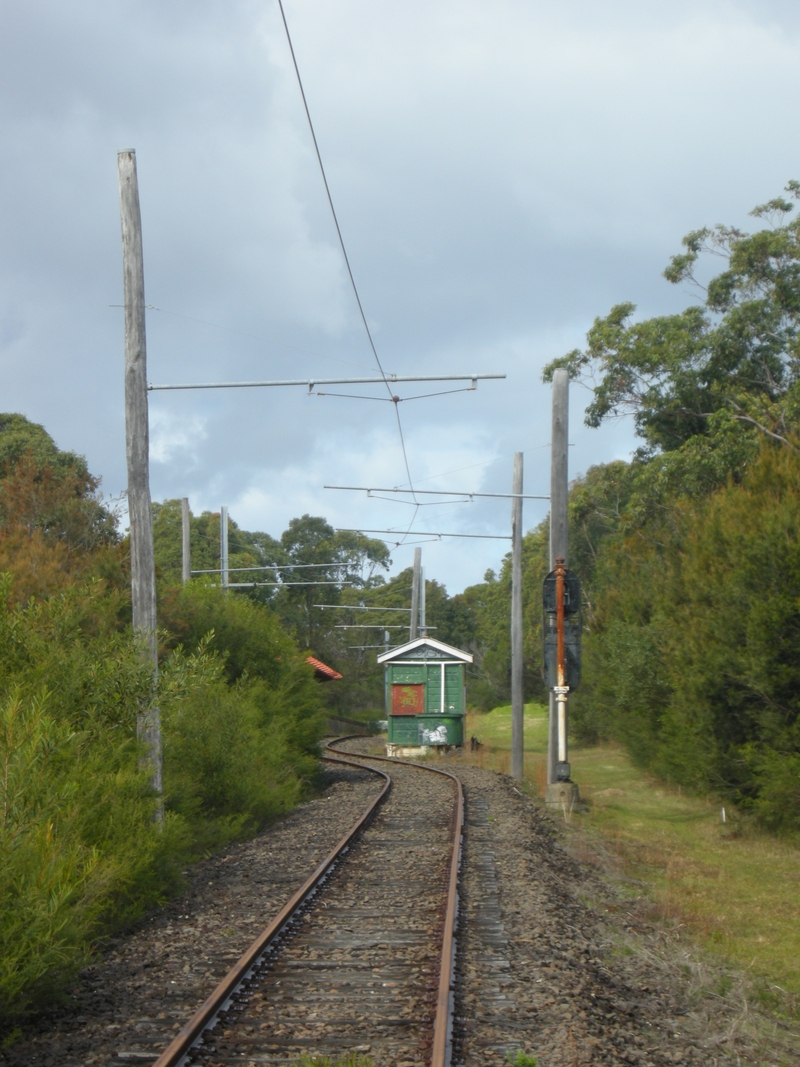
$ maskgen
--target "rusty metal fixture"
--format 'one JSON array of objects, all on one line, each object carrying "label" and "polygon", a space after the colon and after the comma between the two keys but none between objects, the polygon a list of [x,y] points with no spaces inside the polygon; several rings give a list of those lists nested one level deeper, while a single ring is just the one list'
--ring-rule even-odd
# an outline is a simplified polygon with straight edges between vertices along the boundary
[{"label": "rusty metal fixture", "polygon": [[338,757],[321,757],[329,762],[346,764],[361,769],[369,769],[385,779],[384,786],[351,829],[347,832],[237,962],[154,1063],[152,1067],[176,1067],[184,1062],[192,1047],[214,1021],[219,1012],[225,1009],[238,989],[247,979],[271,945],[278,937],[291,919],[307,901],[335,863],[372,816],[391,788],[391,777],[376,768],[364,768],[363,764],[342,758]]},{"label": "rusty metal fixture", "polygon": [[557,686],[564,687],[566,674],[565,667],[564,616],[564,594],[566,570],[564,557],[559,556],[555,562],[556,594],[557,651]]},{"label": "rusty metal fixture", "polygon": [[[448,881],[448,889],[440,960],[439,979],[432,1051],[430,1067],[449,1067],[451,1061],[452,1043],[453,996],[455,958],[455,935],[458,912],[458,881],[460,869],[464,802],[461,782],[456,776],[440,769],[410,761],[375,755],[366,755],[359,758],[392,763],[398,762],[449,778],[455,786],[455,799],[451,821],[453,843]],[[338,738],[326,745],[326,750],[339,752],[333,745],[352,738]]]}]

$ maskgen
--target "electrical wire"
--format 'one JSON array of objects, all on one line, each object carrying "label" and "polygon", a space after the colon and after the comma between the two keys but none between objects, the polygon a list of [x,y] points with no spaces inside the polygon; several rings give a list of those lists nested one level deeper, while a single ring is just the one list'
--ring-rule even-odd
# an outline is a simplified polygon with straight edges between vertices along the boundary
[{"label": "electrical wire", "polygon": [[[322,159],[295,53],[282,0],[277,0],[304,108],[327,198],[345,264],[360,316],[373,356],[390,396],[394,396],[380,359],[367,321],[346,248]],[[404,433],[399,414],[399,406],[395,402],[395,413],[405,469],[408,477],[408,484],[413,491],[413,481],[411,476]],[[416,516],[416,512],[410,523],[407,537]]]},{"label": "electrical wire", "polygon": [[358,394],[345,394],[329,392],[324,392],[317,390],[308,395],[322,396],[327,397],[332,396],[357,399],[376,400],[383,402],[392,402],[396,404],[413,400],[452,394],[467,391],[474,391],[474,387],[467,387],[463,388],[446,390],[425,394],[416,395],[408,397],[402,397],[394,395],[389,397],[377,397]]}]

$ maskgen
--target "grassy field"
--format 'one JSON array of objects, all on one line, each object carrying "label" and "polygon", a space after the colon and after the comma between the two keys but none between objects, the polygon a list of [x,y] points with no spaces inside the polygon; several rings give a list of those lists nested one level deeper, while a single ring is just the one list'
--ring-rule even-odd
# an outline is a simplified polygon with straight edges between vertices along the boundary
[{"label": "grassy field", "polygon": [[[761,999],[773,1007],[796,1008],[800,994],[800,842],[781,840],[758,833],[728,810],[723,823],[721,803],[688,795],[657,781],[635,767],[618,745],[570,749],[571,772],[589,806],[585,812],[572,814],[568,831],[599,840],[627,872],[645,882],[657,916],[686,925],[700,943],[758,979]],[[510,753],[510,707],[469,715],[466,730],[484,743],[476,754],[466,750],[462,759],[508,772]],[[525,706],[525,777],[537,794],[544,795],[547,709],[536,705]]]}]

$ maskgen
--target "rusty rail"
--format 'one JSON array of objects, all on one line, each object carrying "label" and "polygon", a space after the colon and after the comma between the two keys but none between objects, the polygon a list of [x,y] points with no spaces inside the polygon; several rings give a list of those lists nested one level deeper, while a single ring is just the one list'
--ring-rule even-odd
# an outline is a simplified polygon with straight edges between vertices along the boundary
[{"label": "rusty rail", "polygon": [[[434,1035],[430,1067],[450,1067],[452,1050],[453,992],[456,942],[455,937],[458,914],[458,881],[460,870],[464,801],[462,784],[456,776],[446,771],[411,761],[402,761],[389,757],[346,752],[348,756],[391,763],[399,762],[449,778],[455,785],[455,801],[451,823],[453,841],[448,882],[448,891],[441,951],[436,1013],[434,1023]],[[343,741],[359,738],[364,735],[351,735],[326,743],[326,750],[340,753],[333,746]]]},{"label": "rusty rail", "polygon": [[342,758],[321,757],[329,762],[346,764],[361,769],[369,769],[385,779],[384,785],[377,797],[373,799],[356,823],[347,832],[237,962],[154,1063],[153,1067],[178,1067],[204,1032],[212,1025],[217,1015],[224,1010],[239,987],[245,982],[264,954],[297,912],[313,893],[326,874],[368,821],[391,788],[391,777],[376,768],[365,768],[363,764]]}]

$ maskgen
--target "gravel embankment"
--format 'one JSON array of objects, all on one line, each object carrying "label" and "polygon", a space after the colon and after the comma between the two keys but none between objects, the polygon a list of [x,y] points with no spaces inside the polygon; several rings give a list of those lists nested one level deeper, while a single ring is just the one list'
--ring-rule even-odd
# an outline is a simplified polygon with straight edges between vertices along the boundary
[{"label": "gravel embankment", "polygon": [[[660,932],[637,909],[637,901],[593,866],[570,858],[556,822],[506,776],[443,759],[440,766],[462,778],[466,800],[454,1038],[456,1067],[499,1067],[519,1051],[538,1058],[539,1067],[745,1067],[788,1067],[799,1060],[770,1051],[745,1036],[733,1009],[719,998],[698,998],[676,964],[654,949]],[[186,892],[108,949],[74,986],[72,1006],[36,1021],[24,1038],[0,1053],[0,1064],[10,1067],[53,1067],[151,1061],[300,882],[354,820],[381,785],[370,773],[336,769],[329,771],[329,789],[259,837],[195,867],[188,874]],[[275,970],[272,989],[254,998],[241,1022],[250,1027],[217,1062],[286,1063],[300,1052],[353,1048],[356,1038],[378,1067],[402,1062],[410,1067],[426,1062],[426,1038],[412,1020],[422,1023],[431,993],[429,967],[416,960],[409,975],[401,957],[419,952],[416,935],[428,936],[433,948],[439,932],[420,893],[418,930],[403,904],[412,899],[398,874],[381,874],[381,865],[426,842],[426,829],[414,825],[413,795],[410,810],[388,808],[369,829],[381,853],[374,869],[359,868],[365,848],[357,845],[330,884],[340,894],[329,910],[345,932],[316,937],[313,919],[320,906],[305,915],[283,961],[283,979]],[[378,739],[348,742],[352,750],[382,752]],[[342,996],[338,1021],[331,1014],[334,994]],[[351,1006],[376,996],[375,1011]],[[383,943],[399,952],[396,962],[386,955]]]},{"label": "gravel embankment", "polygon": [[[539,1067],[582,1067],[586,1065],[660,1067],[788,1066],[791,1061],[753,1049],[750,1040],[730,1041],[737,1022],[719,999],[698,1002],[677,966],[670,966],[653,951],[653,931],[637,912],[637,903],[590,864],[575,862],[563,847],[557,823],[539,803],[520,793],[511,777],[443,758],[437,765],[459,776],[465,789],[465,821],[462,866],[454,1063],[470,1067],[504,1064],[519,1051],[538,1058]],[[352,751],[382,751],[377,738],[346,743]]]},{"label": "gravel embankment", "polygon": [[259,836],[200,863],[187,872],[186,891],[133,930],[107,946],[101,957],[78,976],[67,1005],[30,1023],[22,1039],[0,1051],[2,1067],[78,1067],[91,1064],[149,1063],[161,1051],[283,904],[352,825],[384,782],[372,773],[326,764],[323,794],[302,805]]}]

